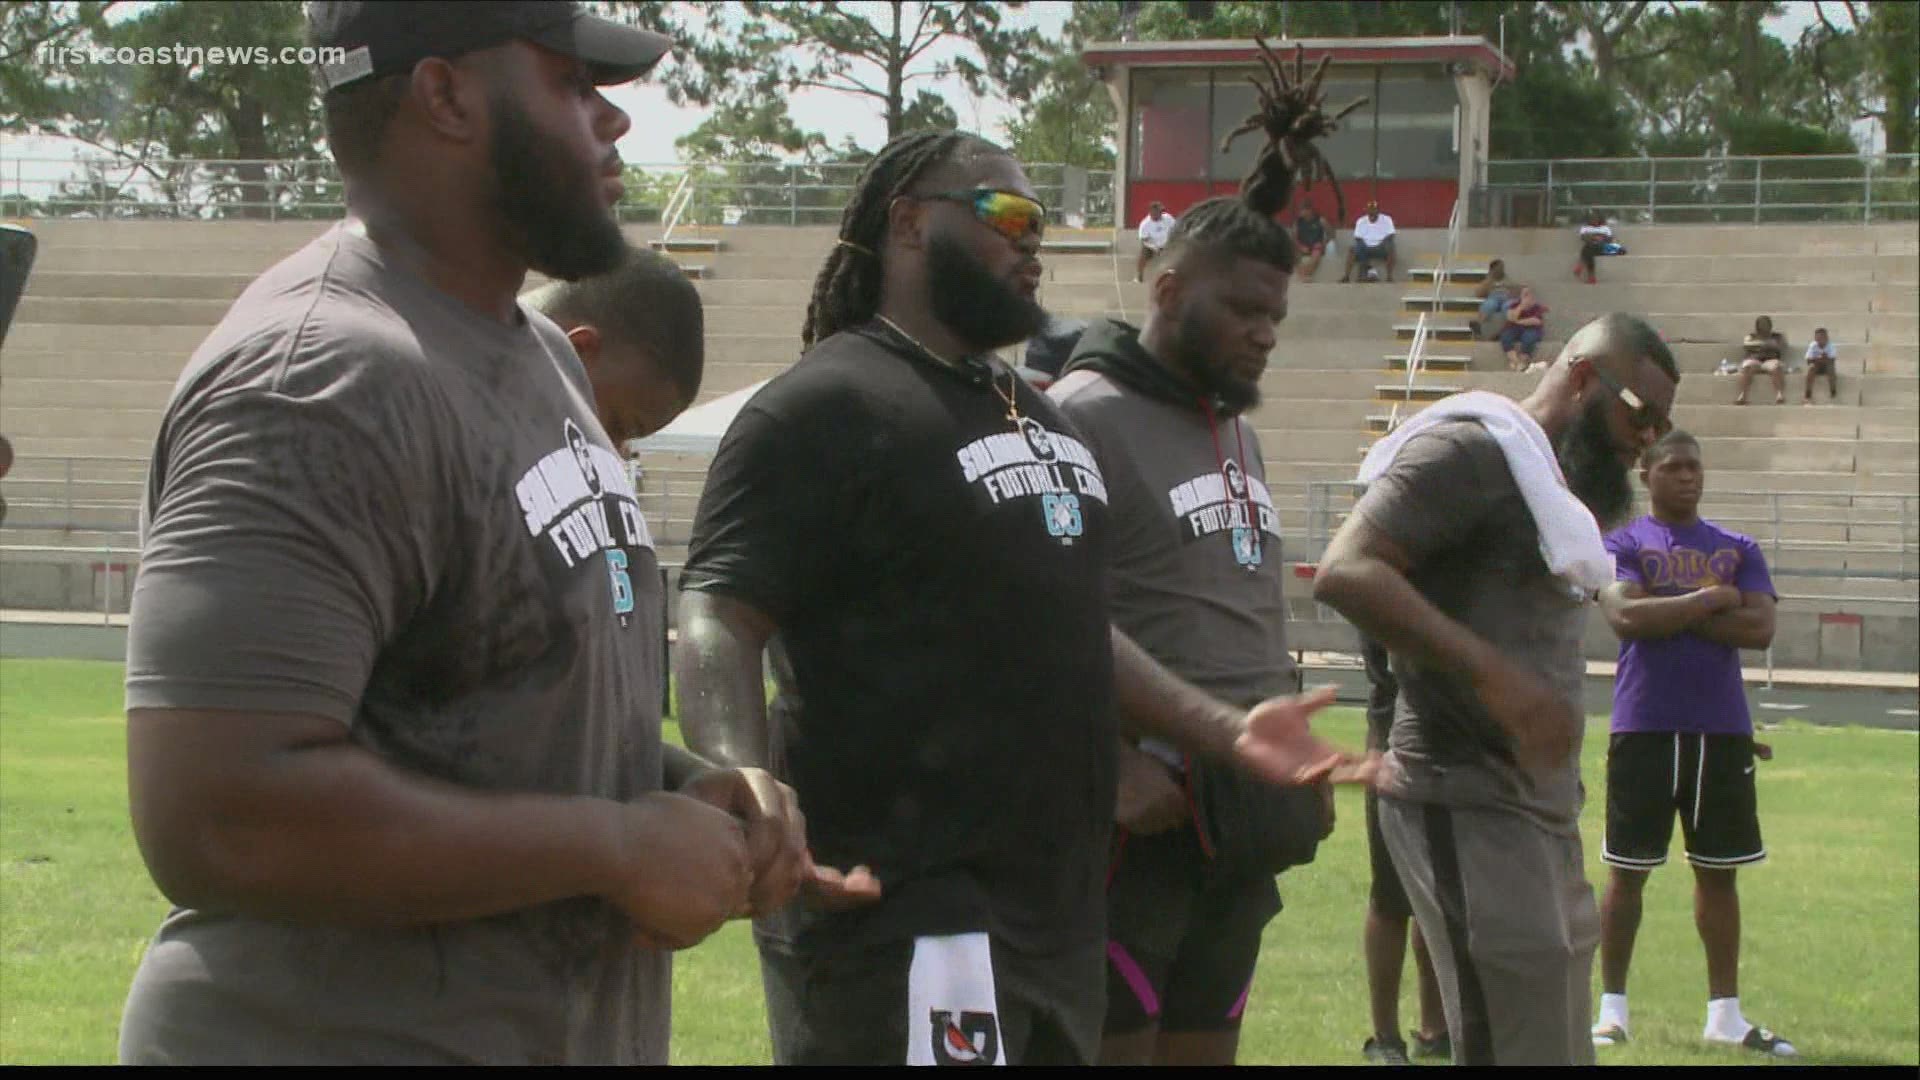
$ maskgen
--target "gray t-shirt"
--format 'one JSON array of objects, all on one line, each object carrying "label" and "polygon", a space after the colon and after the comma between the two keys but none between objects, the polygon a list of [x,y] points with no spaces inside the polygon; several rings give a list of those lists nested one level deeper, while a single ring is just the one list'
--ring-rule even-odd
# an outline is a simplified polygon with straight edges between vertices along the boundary
[{"label": "gray t-shirt", "polygon": [[1286,648],[1284,573],[1278,517],[1267,486],[1257,434],[1244,420],[1224,419],[1214,431],[1204,414],[1131,390],[1104,373],[1080,369],[1056,383],[1048,391],[1083,434],[1099,460],[1110,493],[1114,530],[1109,580],[1113,623],[1168,669],[1228,703],[1247,705],[1295,690],[1294,661]]},{"label": "gray t-shirt", "polygon": [[[1385,473],[1362,496],[1353,511],[1392,540],[1412,560],[1408,581],[1431,603],[1500,650],[1508,659],[1544,678],[1579,710],[1584,669],[1582,641],[1587,612],[1563,581],[1550,573],[1540,555],[1538,531],[1496,441],[1474,420],[1451,420],[1409,439]],[[1514,809],[1559,832],[1575,832],[1583,795],[1579,771],[1579,745],[1585,724],[1575,730],[1573,753],[1563,765],[1529,772],[1514,765],[1511,738],[1491,719],[1463,672],[1415,667],[1404,655],[1391,656],[1400,692],[1388,744],[1406,782],[1392,794],[1415,801]]]},{"label": "gray t-shirt", "polygon": [[[348,727],[354,742],[408,771],[473,788],[633,799],[660,787],[661,588],[652,544],[621,461],[595,418],[584,374],[557,326],[524,308],[518,327],[490,322],[392,262],[351,221],[333,229],[256,280],[196,353],[177,384],[156,444],[143,517],[143,560],[132,603],[127,707],[293,712],[329,717]],[[584,897],[480,920],[401,930],[346,929],[176,908],[165,920],[133,981],[120,1038],[123,1062],[327,1062],[664,1063],[667,1056],[669,957],[633,946],[630,923],[610,904]]]}]

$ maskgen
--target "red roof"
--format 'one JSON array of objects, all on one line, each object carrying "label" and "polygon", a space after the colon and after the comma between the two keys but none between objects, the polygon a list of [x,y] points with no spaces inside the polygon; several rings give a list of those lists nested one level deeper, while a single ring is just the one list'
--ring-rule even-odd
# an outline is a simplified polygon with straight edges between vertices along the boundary
[{"label": "red roof", "polygon": [[[1297,45],[1304,48],[1306,62],[1314,65],[1323,55],[1332,55],[1334,63],[1428,64],[1466,62],[1508,80],[1516,73],[1515,64],[1484,38],[1476,36],[1443,36],[1398,38],[1318,38],[1269,40],[1278,54],[1290,59]],[[1089,45],[1081,56],[1087,65],[1113,67],[1162,67],[1239,65],[1259,63],[1259,47],[1250,39],[1135,42],[1102,42]]]}]

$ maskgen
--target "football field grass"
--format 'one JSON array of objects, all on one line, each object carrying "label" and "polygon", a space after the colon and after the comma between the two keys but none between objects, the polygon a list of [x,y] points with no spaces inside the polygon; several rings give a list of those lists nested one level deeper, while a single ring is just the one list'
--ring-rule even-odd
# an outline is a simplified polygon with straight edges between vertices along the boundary
[{"label": "football field grass", "polygon": [[[1788,724],[1765,733],[1776,758],[1759,766],[1761,815],[1771,861],[1741,874],[1743,909],[1742,1005],[1748,1016],[1796,1042],[1806,1064],[1917,1065],[1920,1061],[1920,746],[1913,733]],[[120,665],[77,661],[0,661],[0,1063],[111,1063],[127,983],[166,906],[142,867],[127,818]],[[1339,825],[1314,864],[1291,871],[1280,880],[1286,909],[1268,928],[1243,1033],[1241,1061],[1250,1064],[1354,1064],[1369,1026],[1359,945],[1368,873],[1360,795],[1348,790],[1339,796]],[[1676,860],[1649,884],[1631,989],[1635,1042],[1600,1059],[1625,1064],[1739,1064],[1757,1058],[1700,1044],[1705,1003],[1704,962],[1692,924],[1690,875]],[[769,1058],[757,964],[747,927],[737,923],[676,960],[672,1057],[676,1064],[765,1063]],[[1584,765],[1591,798],[1583,824],[1592,882],[1606,880],[1598,857],[1605,736],[1604,717],[1589,728]],[[1356,711],[1335,709],[1315,725],[1338,742],[1357,747],[1363,726]],[[1415,1022],[1409,970],[1401,1027]]]}]

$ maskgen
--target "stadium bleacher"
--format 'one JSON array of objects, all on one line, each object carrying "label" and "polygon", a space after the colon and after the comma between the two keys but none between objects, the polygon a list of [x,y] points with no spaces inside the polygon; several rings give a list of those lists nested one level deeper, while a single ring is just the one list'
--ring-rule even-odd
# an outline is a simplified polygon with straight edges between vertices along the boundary
[{"label": "stadium bleacher", "polygon": [[[1886,225],[1623,227],[1631,256],[1601,260],[1599,285],[1573,280],[1573,237],[1559,230],[1466,230],[1444,296],[1464,297],[1487,258],[1503,257],[1514,280],[1534,284],[1552,309],[1541,357],[1553,357],[1567,334],[1591,316],[1614,309],[1644,314],[1672,340],[1683,371],[1675,418],[1706,442],[1710,480],[1702,512],[1769,543],[1784,592],[1806,601],[1782,606],[1780,661],[1912,671],[1915,661],[1916,544],[1920,542],[1920,337],[1920,245],[1910,224]],[[0,360],[0,425],[19,458],[5,482],[9,513],[0,543],[9,548],[98,549],[131,546],[146,459],[168,394],[184,361],[251,278],[325,228],[324,223],[33,221],[41,253]],[[1496,344],[1443,334],[1430,342],[1410,402],[1401,362],[1418,312],[1431,306],[1431,270],[1446,239],[1434,231],[1402,230],[1400,282],[1341,286],[1331,259],[1315,283],[1297,283],[1264,386],[1266,404],[1255,414],[1293,559],[1309,558],[1346,503],[1337,484],[1352,479],[1360,452],[1391,413],[1467,387],[1523,396],[1535,377],[1508,373]],[[792,362],[814,274],[833,240],[829,228],[737,226],[678,232],[669,254],[691,268],[707,306],[708,364],[702,402],[771,377]],[[1796,375],[1785,406],[1775,406],[1759,382],[1750,406],[1732,406],[1733,380],[1713,374],[1759,314],[1771,315],[1799,355],[1815,326],[1827,326],[1841,353],[1839,401],[1802,407]],[[1062,315],[1141,317],[1147,294],[1132,278],[1133,238],[1088,231],[1049,245],[1043,300]],[[125,558],[37,558],[9,551],[0,607],[100,609],[103,587],[124,593]],[[643,496],[666,562],[678,561],[705,470],[701,458],[652,455]],[[1823,645],[1820,617],[1837,612],[1874,621],[1851,660]],[[1435,326],[1463,328],[1471,312],[1455,301],[1429,317]],[[1308,621],[1317,615],[1302,581],[1294,612]],[[1612,656],[1604,627],[1589,640],[1597,655]],[[653,227],[628,229],[636,244],[659,240]]]}]

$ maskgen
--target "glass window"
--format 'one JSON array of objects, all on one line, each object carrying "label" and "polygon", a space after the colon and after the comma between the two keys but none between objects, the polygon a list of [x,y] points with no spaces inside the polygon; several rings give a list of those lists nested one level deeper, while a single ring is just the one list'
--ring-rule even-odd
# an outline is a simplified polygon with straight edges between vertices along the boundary
[{"label": "glass window", "polygon": [[1210,72],[1204,69],[1137,72],[1132,79],[1133,120],[1131,134],[1131,173],[1134,178],[1150,180],[1206,180],[1210,157],[1208,148]]},{"label": "glass window", "polygon": [[1388,70],[1381,79],[1378,121],[1380,132],[1378,172],[1382,179],[1452,179],[1458,176],[1459,153],[1455,147],[1455,118],[1458,96],[1452,80],[1439,70]]},{"label": "glass window", "polygon": [[[1257,68],[1219,68],[1214,75],[1211,146],[1212,176],[1214,180],[1237,182],[1244,178],[1265,141],[1264,131],[1249,132],[1235,141],[1230,151],[1220,152],[1223,139],[1258,109],[1258,94],[1246,78],[1255,74]],[[1317,144],[1341,181],[1372,176],[1374,104],[1367,104],[1348,116],[1333,135]],[[1373,68],[1347,69],[1340,75],[1331,74],[1323,84],[1331,113],[1360,97],[1373,97]]]},{"label": "glass window", "polygon": [[[1333,134],[1317,144],[1340,182],[1370,178],[1373,174],[1374,126],[1377,102],[1371,100],[1342,120]],[[1334,115],[1359,97],[1374,98],[1373,69],[1336,69],[1331,70],[1323,85],[1327,114]]]},{"label": "glass window", "polygon": [[1226,136],[1251,116],[1259,106],[1256,90],[1246,80],[1256,69],[1250,68],[1220,69],[1215,72],[1210,148],[1213,179],[1237,182],[1244,178],[1267,139],[1263,128],[1246,133],[1235,140],[1229,153],[1222,153],[1220,147]]}]

